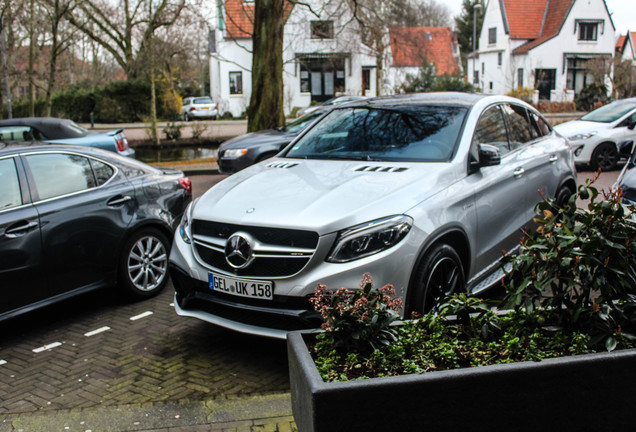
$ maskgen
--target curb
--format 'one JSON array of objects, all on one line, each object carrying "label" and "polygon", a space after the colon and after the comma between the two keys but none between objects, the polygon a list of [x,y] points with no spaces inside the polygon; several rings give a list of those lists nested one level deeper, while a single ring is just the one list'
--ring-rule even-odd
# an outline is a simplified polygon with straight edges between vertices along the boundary
[{"label": "curb", "polygon": [[291,409],[291,394],[285,393],[271,395],[221,399],[179,404],[156,404],[147,405],[139,404],[114,407],[101,407],[33,413],[4,416],[0,422],[0,432],[21,430],[26,431],[54,430],[58,431],[125,432],[129,431],[144,432],[167,430],[171,432],[202,431],[216,430],[221,431],[266,431],[289,432],[296,431]]}]

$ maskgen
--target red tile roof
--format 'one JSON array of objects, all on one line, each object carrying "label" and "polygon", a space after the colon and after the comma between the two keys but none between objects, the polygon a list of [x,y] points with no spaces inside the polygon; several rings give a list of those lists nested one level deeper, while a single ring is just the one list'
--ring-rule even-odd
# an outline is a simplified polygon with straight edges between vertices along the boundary
[{"label": "red tile roof", "polygon": [[393,59],[393,67],[421,66],[425,60],[435,65],[437,75],[459,73],[458,63],[454,53],[455,34],[447,27],[402,27],[389,29],[391,48]]},{"label": "red tile roof", "polygon": [[[253,1],[239,0],[225,0],[225,10],[226,36],[229,38],[251,38],[253,33],[254,12],[255,4]],[[284,21],[286,22],[294,5],[294,1],[288,0],[285,3],[285,12]]]},{"label": "red tile roof", "polygon": [[507,21],[509,32],[511,38],[532,39],[537,38],[541,31],[542,26],[545,14],[546,5],[549,0],[520,1],[518,0],[503,0],[505,18]]},{"label": "red tile roof", "polygon": [[251,38],[253,31],[253,21],[255,4],[252,2],[245,2],[242,0],[225,0],[226,26],[226,33],[228,38]]},{"label": "red tile roof", "polygon": [[[527,38],[533,40],[521,46],[513,51],[514,54],[526,53],[533,48],[558,35],[572,5],[574,0],[551,0],[547,2],[545,12],[545,19],[542,19],[542,24],[540,32],[533,38]],[[512,0],[504,0],[505,4],[514,1]],[[525,4],[533,2],[522,2]]]},{"label": "red tile roof", "polygon": [[616,50],[623,51],[623,47],[627,38],[627,36],[625,35],[621,35],[618,40],[616,44]]}]

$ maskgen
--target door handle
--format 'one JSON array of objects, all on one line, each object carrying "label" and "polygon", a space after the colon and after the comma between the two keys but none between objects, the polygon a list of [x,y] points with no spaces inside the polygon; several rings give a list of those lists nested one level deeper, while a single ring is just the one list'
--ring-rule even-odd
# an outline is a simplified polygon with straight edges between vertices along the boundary
[{"label": "door handle", "polygon": [[133,199],[129,196],[125,196],[119,195],[108,200],[107,205],[113,207],[120,206]]},{"label": "door handle", "polygon": [[38,227],[38,223],[32,221],[30,222],[25,221],[21,221],[14,224],[5,230],[5,236],[11,238],[16,238],[24,235],[30,230],[34,228]]},{"label": "door handle", "polygon": [[525,172],[525,169],[522,167],[518,167],[520,168],[516,168],[513,172],[513,175],[518,178],[522,176]]},{"label": "door handle", "polygon": [[550,163],[554,163],[558,160],[558,156],[555,154],[554,154],[550,156],[549,161]]}]

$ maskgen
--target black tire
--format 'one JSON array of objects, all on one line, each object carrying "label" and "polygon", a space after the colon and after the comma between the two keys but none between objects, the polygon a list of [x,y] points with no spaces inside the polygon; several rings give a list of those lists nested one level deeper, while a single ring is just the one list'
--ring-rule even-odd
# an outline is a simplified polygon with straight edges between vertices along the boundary
[{"label": "black tire", "polygon": [[135,299],[143,299],[155,296],[164,288],[168,280],[168,260],[170,248],[170,243],[165,235],[160,231],[154,228],[142,228],[132,234],[125,244],[120,257],[119,274],[119,284],[127,295]]},{"label": "black tire", "polygon": [[213,116],[211,119],[214,121],[217,120],[217,116]]},{"label": "black tire", "polygon": [[570,187],[566,186],[563,186],[557,193],[555,197],[555,202],[556,210],[565,206],[574,192],[572,191]]},{"label": "black tire", "polygon": [[451,246],[442,243],[434,246],[424,256],[415,272],[411,289],[413,294],[409,307],[411,312],[426,313],[442,302],[447,295],[465,291],[465,282],[464,271],[460,257]]},{"label": "black tire", "polygon": [[186,113],[184,113],[184,119],[186,122],[191,121],[191,117]]},{"label": "black tire", "polygon": [[590,163],[591,168],[595,171],[599,169],[604,172],[616,169],[619,158],[618,152],[615,144],[611,143],[602,143],[593,151]]}]

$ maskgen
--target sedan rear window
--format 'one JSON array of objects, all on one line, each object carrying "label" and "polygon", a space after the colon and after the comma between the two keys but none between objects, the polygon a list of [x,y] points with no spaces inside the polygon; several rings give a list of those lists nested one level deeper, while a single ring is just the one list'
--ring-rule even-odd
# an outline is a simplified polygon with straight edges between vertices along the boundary
[{"label": "sedan rear window", "polygon": [[453,153],[467,110],[465,107],[446,105],[427,105],[402,107],[397,109],[347,108],[333,111],[320,121],[298,141],[285,156],[290,158],[360,160],[405,161],[448,161]]},{"label": "sedan rear window", "polygon": [[39,196],[41,200],[64,195],[88,189],[96,186],[95,178],[89,162],[87,158],[81,156],[66,154],[38,154],[26,156],[26,159],[30,168]]},{"label": "sedan rear window", "polygon": [[195,104],[212,104],[213,102],[211,98],[209,97],[202,97],[198,98],[195,98],[193,102]]}]

